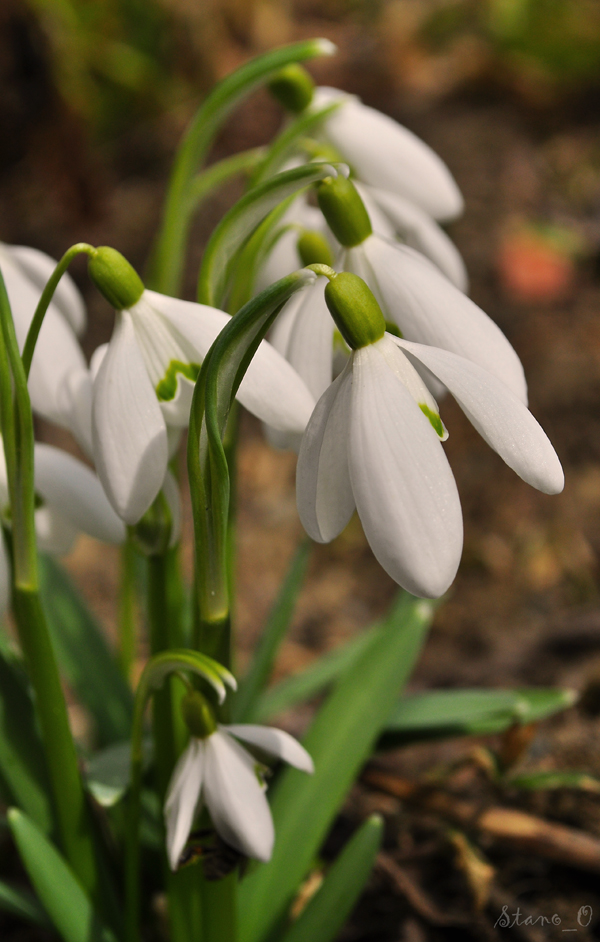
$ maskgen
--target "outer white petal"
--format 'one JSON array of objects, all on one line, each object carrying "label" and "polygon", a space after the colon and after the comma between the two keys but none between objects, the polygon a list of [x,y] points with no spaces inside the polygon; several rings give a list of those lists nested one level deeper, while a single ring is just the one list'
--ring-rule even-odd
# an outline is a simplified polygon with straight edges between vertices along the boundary
[{"label": "outer white petal", "polygon": [[110,501],[117,512],[126,523],[135,524],[156,498],[164,480],[168,459],[166,427],[155,392],[147,374],[140,350],[137,345],[133,325],[127,311],[116,315],[114,333],[95,380],[92,425],[95,462],[98,474]]},{"label": "outer white petal", "polygon": [[494,321],[465,295],[451,284],[427,258],[407,246],[392,243],[373,235],[360,246],[345,253],[345,266],[365,279],[379,300],[387,319],[397,324],[406,339],[452,351],[480,365],[503,381],[523,402],[527,403],[527,389],[522,365],[514,349]]},{"label": "outer white petal", "polygon": [[3,536],[0,535],[0,617],[4,616],[8,608],[10,601],[10,585],[11,579],[9,559]]},{"label": "outer white petal", "polygon": [[79,534],[79,529],[70,522],[66,517],[51,506],[43,506],[35,510],[35,528],[37,545],[40,551],[59,556],[64,556],[70,552]]},{"label": "outer white petal", "polygon": [[[405,243],[429,258],[456,287],[463,292],[468,291],[468,277],[463,260],[455,245],[445,232],[424,212],[409,200],[392,193],[374,188],[358,187],[362,196],[366,193],[394,225],[394,230]],[[378,229],[374,229],[381,235],[388,235]]]},{"label": "outer white petal", "polygon": [[344,99],[344,103],[327,118],[323,133],[355,172],[358,179],[370,185],[389,190],[413,201],[432,217],[441,220],[448,220],[460,215],[463,209],[463,199],[454,180],[447,167],[434,151],[414,134],[391,118],[361,103],[358,99],[332,88],[318,88],[313,99],[312,108],[319,108],[335,100]]},{"label": "outer white petal", "polygon": [[314,765],[310,755],[293,736],[281,730],[276,728],[250,724],[234,724],[220,727],[235,737],[258,747],[265,752],[278,758],[299,769],[308,773],[314,773]]},{"label": "outer white petal", "polygon": [[167,834],[166,835],[167,853],[171,869],[176,870],[183,849],[188,838],[201,797],[201,790],[205,766],[204,743],[192,738],[187,748],[180,757],[173,772],[167,793],[164,810]]},{"label": "outer white petal", "polygon": [[274,840],[274,829],[270,809],[263,789],[257,777],[254,758],[227,733],[220,729],[205,741],[205,755],[206,763],[204,789],[204,799],[216,830],[227,843],[247,856],[266,862],[271,857]]},{"label": "outer white petal", "polygon": [[[56,267],[57,261],[39,250],[30,247],[17,245],[4,245],[3,249],[17,262],[23,272],[29,279],[40,295]],[[81,336],[86,327],[86,313],[83,299],[70,275],[66,272],[61,278],[53,296],[53,303],[65,318],[77,336]]]},{"label": "outer white petal", "polygon": [[406,387],[390,368],[375,344],[356,351],[354,360],[349,458],[351,480],[358,512],[367,538],[378,561],[395,581],[417,596],[432,598],[440,596],[451,584],[460,560],[462,545],[462,516],[456,484],[439,439]]},{"label": "outer white petal", "polygon": [[303,380],[316,402],[332,382],[332,373],[334,322],[325,302],[324,293],[327,282],[326,278],[322,277],[297,293],[302,295],[301,306],[297,311],[291,331],[285,357]]},{"label": "outer white petal", "polygon": [[306,531],[316,542],[329,542],[343,530],[352,515],[355,505],[348,465],[348,443],[351,393],[352,389],[352,360],[318,401],[303,438],[298,459],[296,482],[298,513]]},{"label": "outer white petal", "polygon": [[57,393],[57,408],[61,418],[60,424],[69,429],[87,456],[93,457],[92,428],[92,374],[87,368],[79,368],[73,370],[65,376]]},{"label": "outer white petal", "polygon": [[38,443],[35,446],[35,487],[43,499],[75,527],[104,542],[121,543],[125,537],[125,527],[111,506],[96,475],[84,464],[67,453],[49,445]]},{"label": "outer white petal", "polygon": [[558,493],[564,488],[564,474],[557,454],[539,423],[517,397],[503,383],[476,364],[447,351],[408,342],[393,338],[398,345],[405,349],[435,374],[448,388],[472,423],[486,441],[520,477],[543,492],[551,494]]},{"label": "outer white petal", "polygon": [[275,322],[268,335],[268,342],[286,359],[289,346],[289,340],[298,312],[302,306],[307,288],[305,286],[294,293],[283,306],[277,317]]}]

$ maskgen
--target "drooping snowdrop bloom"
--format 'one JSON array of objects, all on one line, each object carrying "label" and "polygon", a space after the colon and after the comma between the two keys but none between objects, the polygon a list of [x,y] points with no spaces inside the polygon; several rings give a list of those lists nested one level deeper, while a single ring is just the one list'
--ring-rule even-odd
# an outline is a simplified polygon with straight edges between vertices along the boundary
[{"label": "drooping snowdrop bloom", "polygon": [[527,403],[527,389],[522,365],[514,349],[497,325],[472,301],[445,278],[429,260],[413,249],[374,234],[367,212],[354,186],[349,180],[340,177],[320,184],[317,191],[319,204],[332,230],[344,248],[340,261],[341,267],[358,275],[369,285],[380,305],[386,320],[396,325],[405,339],[446,349],[475,362],[502,380],[523,402]]},{"label": "drooping snowdrop bloom", "polygon": [[[59,283],[41,328],[31,366],[28,384],[32,406],[41,416],[64,425],[58,401],[60,388],[66,375],[74,369],[85,369],[85,360],[77,339],[84,329],[86,320],[83,302],[72,280],[66,273]],[[41,252],[24,246],[9,246],[3,243],[0,247],[0,264],[13,316],[18,344],[23,349],[31,322],[45,284],[56,267],[56,262]]]},{"label": "drooping snowdrop bloom", "polygon": [[182,705],[185,718],[191,733],[190,741],[175,767],[165,801],[167,853],[171,869],[176,870],[195,818],[203,807],[207,808],[214,828],[227,844],[249,857],[264,861],[270,860],[274,841],[274,829],[262,775],[264,767],[238,740],[273,758],[282,760],[307,773],[313,773],[313,763],[308,753],[292,736],[278,729],[255,725],[217,725],[207,705],[199,693],[192,692],[185,697]]},{"label": "drooping snowdrop bloom", "polygon": [[462,515],[456,485],[441,443],[447,435],[436,402],[414,366],[421,365],[447,387],[481,435],[524,480],[546,493],[560,493],[564,482],[562,468],[554,450],[540,426],[518,397],[494,375],[456,353],[407,341],[385,333],[385,321],[375,299],[363,281],[348,272],[332,278],[324,293],[337,324],[353,352],[346,367],[318,402],[302,440],[297,469],[297,499],[300,518],[309,535],[318,542],[329,542],[344,529],[356,507],[368,542],[381,565],[396,582],[417,596],[436,598],[448,588],[455,575],[462,551]]},{"label": "drooping snowdrop bloom", "polygon": [[[187,426],[195,381],[203,359],[216,337],[229,320],[229,315],[212,307],[179,300],[146,290],[132,267],[114,249],[100,248],[89,262],[90,275],[117,311],[113,335],[93,384],[92,431],[94,457],[99,477],[114,508],[128,524],[136,523],[152,503],[163,484],[168,458],[168,427],[181,428]],[[295,432],[303,431],[315,403],[304,383],[283,358],[268,343],[262,342],[238,390],[237,397],[244,406],[276,429]]]},{"label": "drooping snowdrop bloom", "polygon": [[[125,526],[111,506],[96,475],[84,464],[65,452],[47,444],[35,443],[34,457],[35,490],[38,501],[35,512],[35,523],[37,543],[40,550],[55,555],[65,555],[70,551],[78,534],[83,532],[103,542],[119,544],[125,539]],[[0,439],[0,515],[6,526],[10,526],[8,482],[3,446]],[[0,611],[4,611],[8,603],[8,562],[3,541],[0,539]]]}]

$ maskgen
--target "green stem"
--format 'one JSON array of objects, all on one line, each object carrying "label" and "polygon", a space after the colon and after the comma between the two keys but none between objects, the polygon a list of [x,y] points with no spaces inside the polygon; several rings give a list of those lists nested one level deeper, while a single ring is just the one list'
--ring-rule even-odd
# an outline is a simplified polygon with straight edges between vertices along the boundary
[{"label": "green stem", "polygon": [[57,667],[38,592],[16,587],[13,596],[15,616],[20,641],[35,694],[37,710],[56,811],[63,850],[76,875],[92,899],[99,903],[99,887],[91,824],[78,766],[77,756],[69,725],[67,712]]},{"label": "green stem", "polygon": [[237,868],[231,873],[219,881],[209,881],[202,879],[201,884],[203,925],[203,942],[236,942],[238,935],[238,919],[237,904],[239,875]]},{"label": "green stem", "polygon": [[147,701],[143,691],[138,687],[135,703],[131,737],[131,758],[130,789],[126,815],[125,860],[124,872],[125,894],[125,942],[140,942],[140,862],[139,831],[141,812],[141,792],[143,768],[143,746],[144,714]]},{"label": "green stem", "polygon": [[120,575],[118,621],[118,659],[123,675],[127,681],[130,681],[136,650],[136,552],[132,540],[128,537],[120,550]]},{"label": "green stem", "polygon": [[59,262],[43,290],[31,323],[29,329],[22,355],[25,376],[28,377],[38,337],[44,318],[57,286],[62,276],[75,256],[83,253],[91,256],[97,251],[94,247],[86,243],[78,243],[69,248]]}]

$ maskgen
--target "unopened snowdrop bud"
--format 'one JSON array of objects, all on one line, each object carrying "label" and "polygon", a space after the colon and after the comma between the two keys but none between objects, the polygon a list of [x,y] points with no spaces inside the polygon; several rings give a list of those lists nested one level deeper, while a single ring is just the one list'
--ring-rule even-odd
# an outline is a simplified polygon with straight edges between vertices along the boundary
[{"label": "unopened snowdrop bud", "polygon": [[332,250],[327,240],[323,234],[313,230],[305,230],[299,238],[297,242],[297,251],[304,267],[313,264],[322,264],[332,267],[334,262]]},{"label": "unopened snowdrop bud", "polygon": [[370,289],[360,277],[347,272],[342,272],[331,279],[325,289],[325,302],[341,334],[351,349],[356,350],[374,343],[383,338],[386,328],[386,323],[378,303]]},{"label": "unopened snowdrop bud", "polygon": [[360,244],[371,235],[373,231],[370,219],[361,198],[352,182],[341,175],[336,178],[326,177],[317,187],[317,197],[320,208],[331,230],[340,243],[347,248],[353,247]]},{"label": "unopened snowdrop bud", "polygon": [[100,246],[90,259],[88,265],[88,273],[100,291],[111,305],[118,311],[129,309],[139,301],[144,291],[144,285],[136,271],[120,252],[108,246]]},{"label": "unopened snowdrop bud", "polygon": [[295,113],[301,113],[312,102],[314,90],[314,83],[308,72],[298,64],[291,64],[278,72],[269,84],[270,91],[279,102],[288,110]]},{"label": "unopened snowdrop bud", "polygon": [[183,698],[181,702],[181,706],[183,718],[192,736],[198,739],[205,739],[213,734],[216,730],[217,726],[215,718],[211,709],[205,698],[200,692],[194,690],[187,693]]}]

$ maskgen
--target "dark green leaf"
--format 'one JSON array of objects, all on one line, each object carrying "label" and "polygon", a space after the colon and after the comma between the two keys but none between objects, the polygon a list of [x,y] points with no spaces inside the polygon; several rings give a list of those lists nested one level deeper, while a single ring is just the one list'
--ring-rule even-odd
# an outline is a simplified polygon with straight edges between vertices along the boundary
[{"label": "dark green leaf", "polygon": [[486,735],[500,732],[516,724],[524,725],[540,720],[573,704],[575,696],[572,691],[553,688],[522,688],[513,690],[495,689],[461,689],[433,691],[405,698],[395,707],[390,720],[378,743],[378,748],[385,749],[427,740],[469,735]]},{"label": "dark green leaf", "polygon": [[240,683],[234,701],[232,711],[233,722],[256,722],[256,714],[257,700],[270,674],[280,645],[291,623],[297,600],[305,575],[311,547],[310,541],[306,540],[300,546],[295,555],[255,652],[248,671]]},{"label": "dark green leaf", "polygon": [[133,696],[120,671],[100,627],[81,596],[61,567],[48,556],[40,556],[40,593],[60,669],[84,706],[88,708],[95,722],[98,738],[102,745],[124,740],[129,737],[133,707]]},{"label": "dark green leaf", "polygon": [[360,828],[344,848],[328,872],[320,888],[310,900],[298,919],[284,935],[281,942],[331,942],[342,928],[368,879],[381,843],[383,832],[383,821],[379,815],[372,815]]},{"label": "dark green leaf", "polygon": [[599,793],[600,789],[600,781],[586,773],[575,771],[544,771],[527,773],[511,777],[505,780],[505,784],[518,789],[537,790],[552,790],[564,788],[568,788]]},{"label": "dark green leaf", "polygon": [[84,890],[65,860],[56,848],[38,829],[29,818],[14,807],[8,814],[9,825],[23,863],[39,899],[55,927],[65,942],[115,942],[113,934],[101,925]]},{"label": "dark green leaf", "polygon": [[53,825],[53,815],[50,797],[50,786],[41,741],[37,727],[31,695],[20,665],[0,654],[0,772],[12,802],[18,804],[46,834],[52,833]]},{"label": "dark green leaf", "polygon": [[282,917],[300,883],[305,876],[352,784],[388,717],[395,701],[414,665],[433,614],[433,604],[403,593],[376,639],[342,676],[319,712],[303,743],[314,760],[315,774],[307,776],[295,769],[286,769],[276,783],[272,803],[276,837],[274,852],[270,862],[254,871],[243,881],[240,896],[241,942],[256,942],[265,938]]}]

